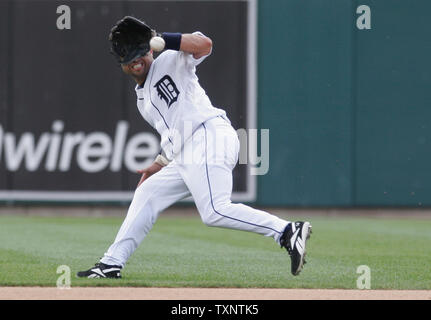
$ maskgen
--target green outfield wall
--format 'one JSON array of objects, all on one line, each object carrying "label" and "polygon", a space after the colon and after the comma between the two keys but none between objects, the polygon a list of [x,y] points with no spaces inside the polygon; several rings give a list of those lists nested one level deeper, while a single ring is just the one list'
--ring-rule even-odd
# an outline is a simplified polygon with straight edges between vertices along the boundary
[{"label": "green outfield wall", "polygon": [[[426,0],[376,0],[358,1],[336,0],[275,0],[258,2],[258,32],[258,127],[270,129],[270,171],[258,180],[258,204],[265,205],[310,206],[405,206],[418,207],[431,205],[431,145],[431,26],[430,22],[431,2]],[[368,5],[369,13],[357,10],[360,5]]]}]

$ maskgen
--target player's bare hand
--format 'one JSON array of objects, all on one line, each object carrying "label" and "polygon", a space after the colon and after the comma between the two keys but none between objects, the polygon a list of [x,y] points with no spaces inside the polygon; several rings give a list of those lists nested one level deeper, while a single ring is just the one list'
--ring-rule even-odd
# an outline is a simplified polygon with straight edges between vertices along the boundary
[{"label": "player's bare hand", "polygon": [[155,162],[153,164],[145,169],[139,170],[136,172],[142,175],[140,180],[137,186],[138,187],[147,179],[154,174],[161,170],[164,167],[159,164]]}]

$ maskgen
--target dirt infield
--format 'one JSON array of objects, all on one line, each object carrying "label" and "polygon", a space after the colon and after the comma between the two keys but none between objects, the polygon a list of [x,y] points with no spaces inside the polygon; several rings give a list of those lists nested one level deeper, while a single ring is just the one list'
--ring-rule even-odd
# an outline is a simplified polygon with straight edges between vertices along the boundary
[{"label": "dirt infield", "polygon": [[0,287],[0,300],[431,300],[431,290],[352,290],[330,289],[249,289],[227,288],[141,288],[123,287],[109,288],[83,287],[67,289],[63,289],[42,287]]}]

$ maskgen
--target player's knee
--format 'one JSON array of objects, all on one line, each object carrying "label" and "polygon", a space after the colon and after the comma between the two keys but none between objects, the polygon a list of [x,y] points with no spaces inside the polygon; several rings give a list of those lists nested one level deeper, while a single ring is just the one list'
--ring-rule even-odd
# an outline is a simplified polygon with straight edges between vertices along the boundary
[{"label": "player's knee", "polygon": [[225,215],[225,213],[227,209],[231,203],[229,202],[219,202],[217,203],[211,203],[210,205],[206,206],[206,208],[205,212],[201,215],[203,223],[208,226],[218,226]]},{"label": "player's knee", "polygon": [[213,227],[217,226],[219,221],[220,221],[220,216],[218,216],[212,212],[211,213],[207,213],[206,216],[202,217],[202,221],[206,226]]}]

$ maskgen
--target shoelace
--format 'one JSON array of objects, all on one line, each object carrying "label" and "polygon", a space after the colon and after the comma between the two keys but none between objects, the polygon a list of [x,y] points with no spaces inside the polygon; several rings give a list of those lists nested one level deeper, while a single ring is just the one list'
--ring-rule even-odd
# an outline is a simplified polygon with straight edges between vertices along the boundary
[{"label": "shoelace", "polygon": [[292,255],[293,251],[289,244],[286,245],[286,242],[289,243],[285,240],[287,239],[281,239],[280,243],[281,247],[284,247],[287,251],[290,257]]},{"label": "shoelace", "polygon": [[293,252],[293,251],[290,247],[289,245],[286,249],[287,249],[289,255],[291,256]]}]

